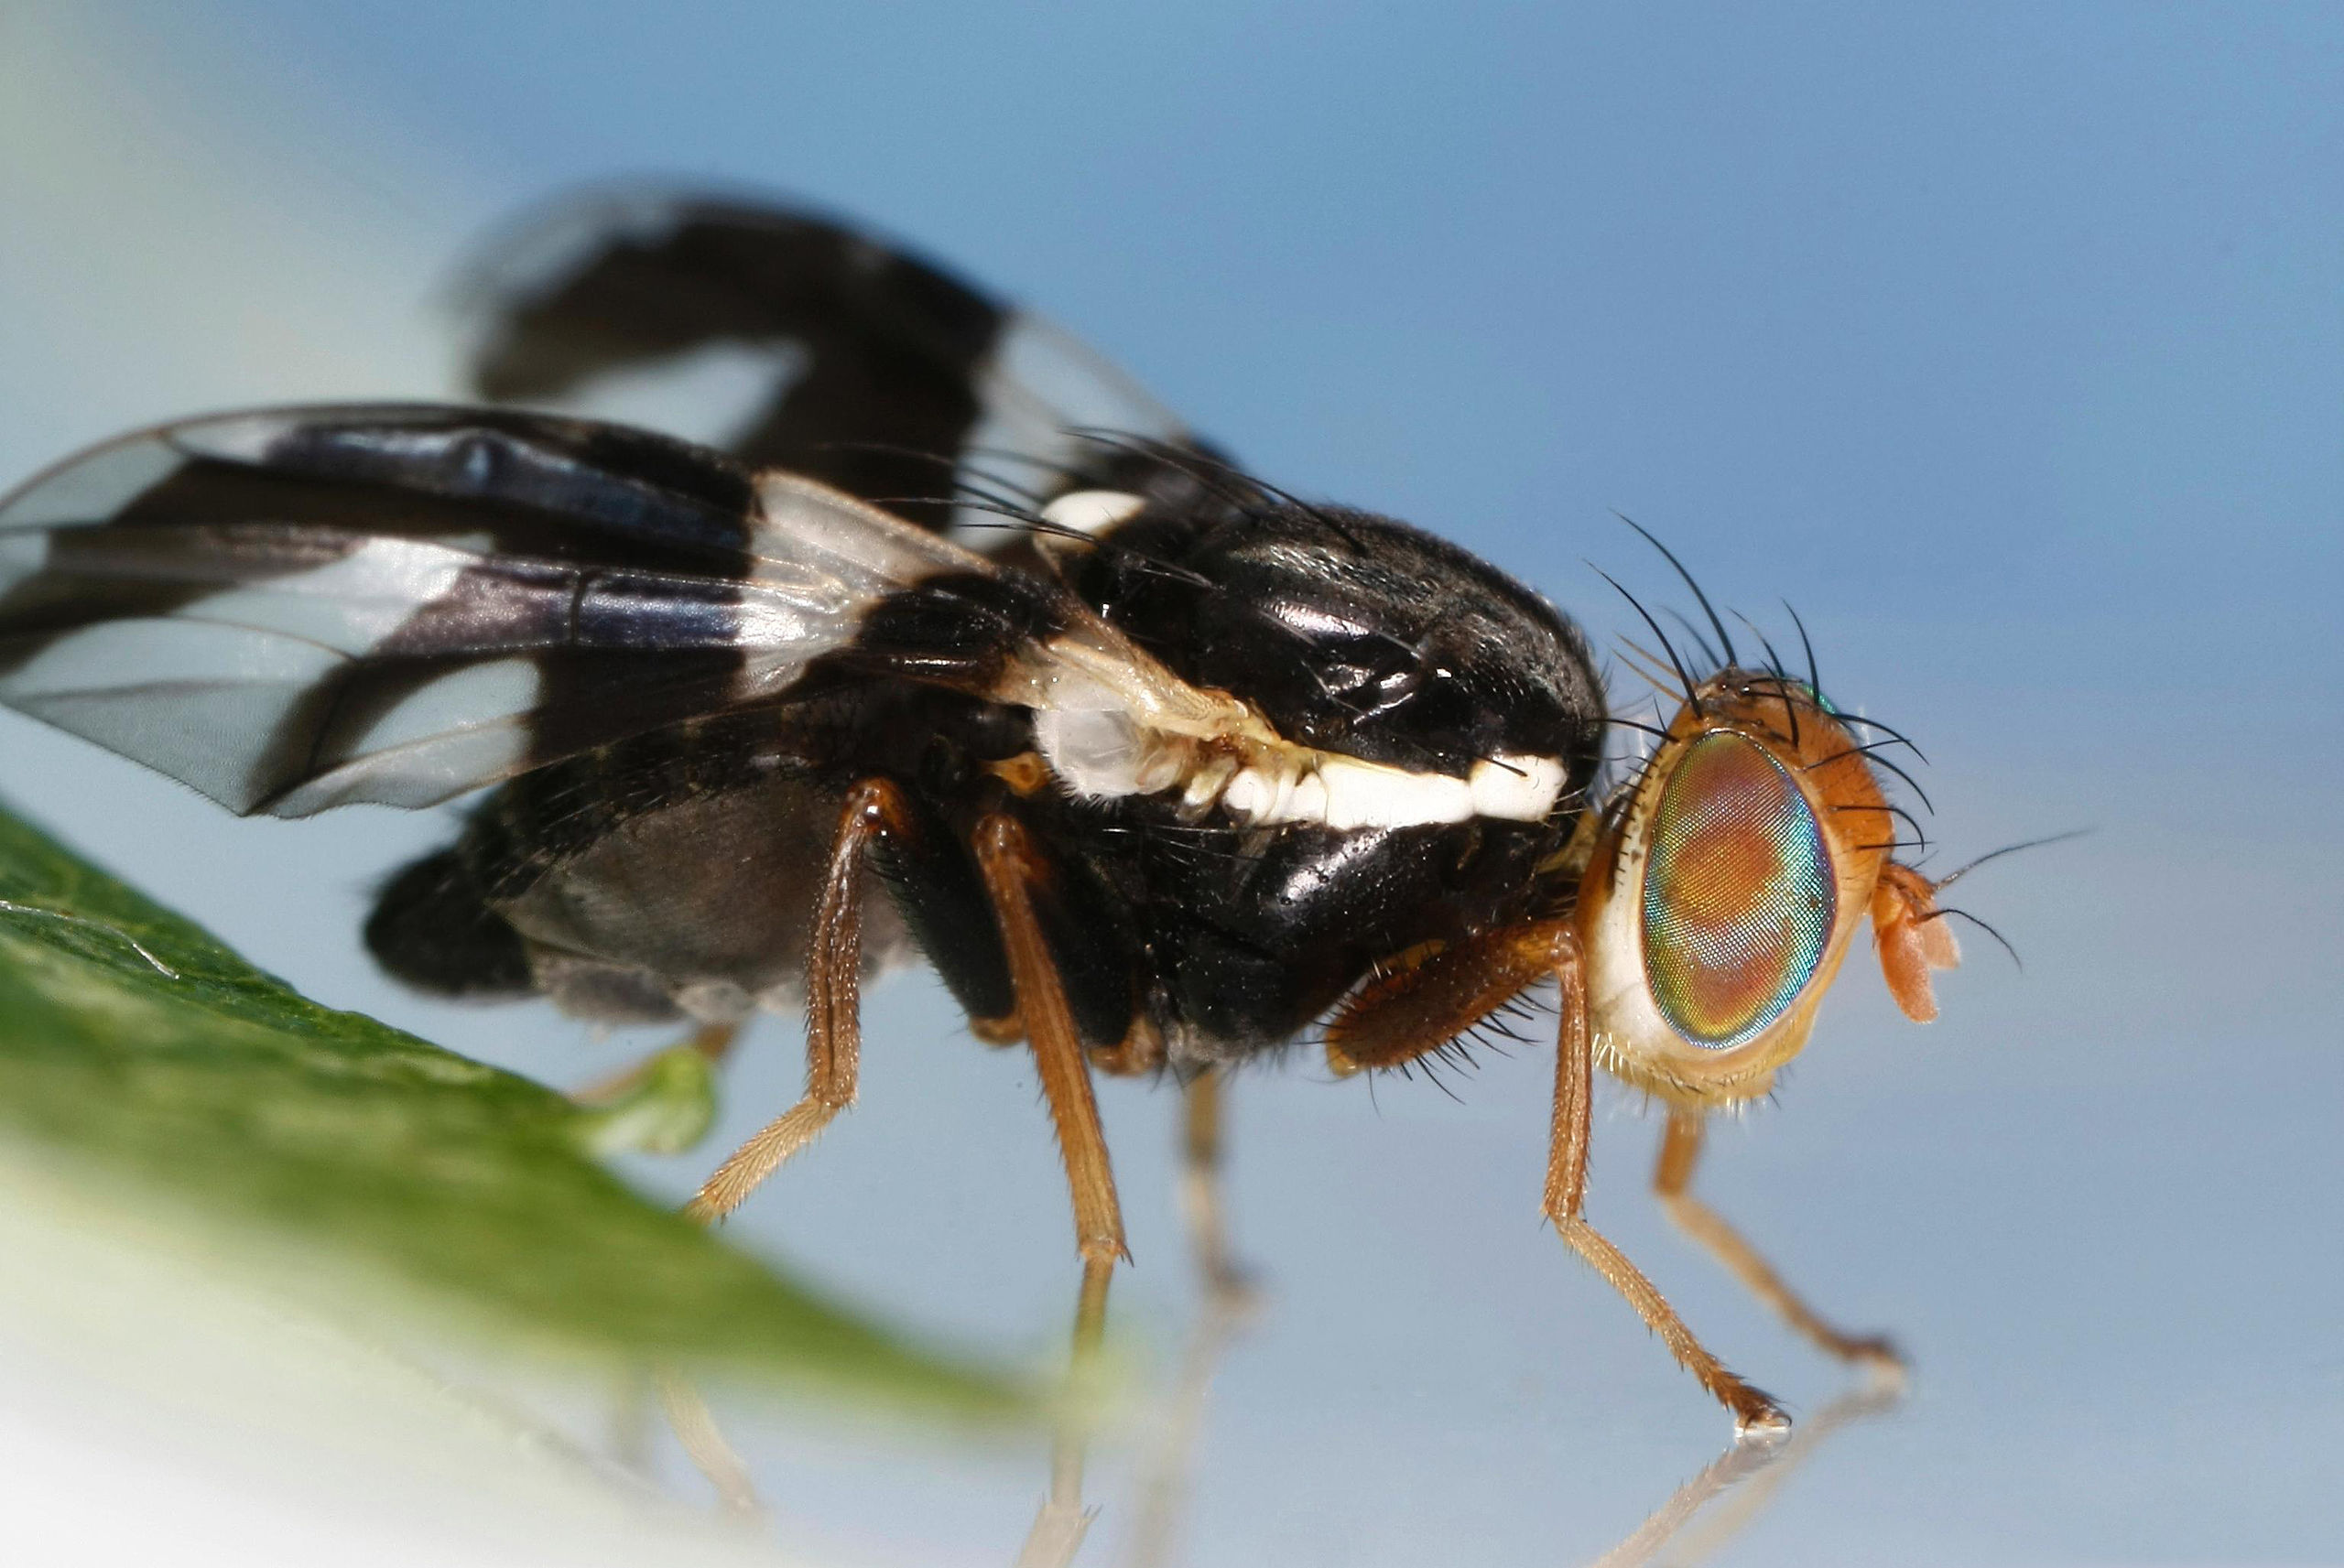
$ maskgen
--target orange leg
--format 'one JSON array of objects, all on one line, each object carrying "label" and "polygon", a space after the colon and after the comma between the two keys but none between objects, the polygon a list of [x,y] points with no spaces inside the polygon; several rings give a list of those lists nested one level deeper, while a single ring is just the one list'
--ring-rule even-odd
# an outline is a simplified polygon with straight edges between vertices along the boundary
[{"label": "orange leg", "polygon": [[[1072,1363],[1078,1380],[1092,1368],[1103,1334],[1110,1280],[1116,1260],[1128,1258],[1119,1206],[1085,1054],[1032,902],[1031,886],[1050,873],[1018,822],[997,813],[980,822],[974,839],[980,870],[1002,929],[1016,1001],[1057,1130],[1069,1181],[1082,1272],[1073,1335]],[[1081,1432],[1070,1426],[1062,1428],[1054,1445],[1050,1511],[1079,1510],[1084,1458]]]},{"label": "orange leg", "polygon": [[859,1064],[859,1003],[863,860],[873,839],[906,822],[904,799],[895,786],[881,779],[857,785],[847,796],[817,909],[807,960],[808,1085],[801,1100],[737,1149],[704,1184],[685,1212],[709,1223],[732,1211],[754,1189],[808,1143],[855,1099]]},{"label": "orange leg", "polygon": [[1223,1084],[1219,1070],[1207,1070],[1189,1081],[1183,1092],[1181,1202],[1196,1261],[1210,1296],[1232,1303],[1243,1299],[1247,1288],[1244,1271],[1234,1262],[1229,1239],[1221,1191]]},{"label": "orange leg", "polygon": [[712,1068],[721,1066],[729,1057],[743,1027],[741,1023],[702,1024],[677,1046],[666,1047],[571,1092],[570,1098],[584,1106],[601,1106],[619,1099],[644,1083],[655,1064],[678,1048],[700,1054]]},{"label": "orange leg", "polygon": [[1554,971],[1562,988],[1557,1069],[1544,1211],[1560,1235],[1622,1295],[1684,1367],[1732,1413],[1740,1432],[1774,1433],[1788,1428],[1789,1419],[1771,1397],[1738,1378],[1705,1349],[1649,1280],[1583,1217],[1587,1167],[1591,1141],[1592,1045],[1584,989],[1583,960],[1575,935],[1564,934],[1553,946]]},{"label": "orange leg", "polygon": [[1825,1351],[1844,1360],[1870,1364],[1884,1370],[1901,1370],[1904,1363],[1892,1343],[1881,1336],[1851,1336],[1825,1321],[1793,1291],[1735,1228],[1688,1190],[1704,1141],[1704,1120],[1698,1112],[1671,1111],[1654,1176],[1654,1191],[1678,1228],[1706,1247],[1730,1272],[1796,1331]]},{"label": "orange leg", "polygon": [[1339,1071],[1394,1066],[1416,1058],[1454,1038],[1543,977],[1552,975],[1561,987],[1557,1071],[1544,1211],[1563,1238],[1629,1303],[1682,1365],[1732,1413],[1741,1431],[1775,1431],[1788,1426],[1788,1419],[1771,1398],[1736,1377],[1703,1347],[1650,1281],[1583,1217],[1590,1141],[1593,1057],[1579,939],[1569,919],[1556,919],[1500,931],[1401,967],[1369,983],[1327,1030],[1329,1062]]}]

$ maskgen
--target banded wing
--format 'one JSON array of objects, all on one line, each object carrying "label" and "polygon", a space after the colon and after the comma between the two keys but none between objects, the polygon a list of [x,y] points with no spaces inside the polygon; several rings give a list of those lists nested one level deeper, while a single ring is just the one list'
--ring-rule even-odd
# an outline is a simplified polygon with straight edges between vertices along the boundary
[{"label": "banded wing", "polygon": [[121,438],[65,461],[0,501],[0,701],[172,775],[238,812],[297,816],[354,801],[420,807],[563,758],[690,719],[787,699],[826,654],[841,669],[974,687],[985,683],[969,651],[999,662],[1058,612],[1057,591],[828,488],[787,474],[760,474],[718,451],[619,427],[506,411],[398,405],[298,408],[201,418]]},{"label": "banded wing", "polygon": [[957,485],[1015,491],[1036,510],[1060,494],[1091,488],[1187,492],[1180,465],[1080,435],[1103,430],[1180,453],[1210,454],[1183,424],[1111,363],[1049,322],[999,301],[908,251],[809,211],[650,189],[576,195],[516,225],[475,267],[468,295],[480,338],[470,367],[472,391],[487,399],[625,419],[700,440],[753,463],[803,473],[939,528],[981,522],[981,511],[904,500],[952,495]]}]

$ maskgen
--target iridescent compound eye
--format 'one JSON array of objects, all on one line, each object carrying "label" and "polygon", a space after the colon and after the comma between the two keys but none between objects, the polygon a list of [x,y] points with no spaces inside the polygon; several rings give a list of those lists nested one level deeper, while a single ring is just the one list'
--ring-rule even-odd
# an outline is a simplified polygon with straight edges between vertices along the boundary
[{"label": "iridescent compound eye", "polygon": [[1735,733],[1718,730],[1691,742],[1664,787],[1653,822],[1642,909],[1644,970],[1653,999],[1666,1019],[1689,1044],[1721,1051],[1742,1044],[1769,1027],[1805,989],[1823,957],[1834,925],[1838,890],[1820,827],[1797,784],[1764,748]]}]

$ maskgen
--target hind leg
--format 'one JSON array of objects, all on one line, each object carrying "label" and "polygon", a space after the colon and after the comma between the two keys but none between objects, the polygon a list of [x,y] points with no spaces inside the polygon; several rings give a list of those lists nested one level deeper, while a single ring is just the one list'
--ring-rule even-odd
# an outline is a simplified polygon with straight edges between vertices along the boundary
[{"label": "hind leg", "polygon": [[860,784],[847,796],[819,897],[807,959],[808,1080],[804,1096],[789,1110],[748,1140],[711,1175],[687,1206],[687,1213],[706,1223],[722,1217],[739,1206],[754,1189],[811,1141],[855,1099],[860,1065],[859,999],[863,898],[862,877],[867,852],[877,838],[908,827],[908,810],[899,789],[883,779]]},{"label": "hind leg", "polygon": [[644,1086],[654,1075],[659,1065],[680,1052],[698,1057],[710,1069],[721,1067],[730,1055],[743,1029],[743,1023],[703,1024],[679,1042],[653,1052],[620,1068],[570,1092],[570,1099],[589,1107],[604,1107],[622,1099]]}]

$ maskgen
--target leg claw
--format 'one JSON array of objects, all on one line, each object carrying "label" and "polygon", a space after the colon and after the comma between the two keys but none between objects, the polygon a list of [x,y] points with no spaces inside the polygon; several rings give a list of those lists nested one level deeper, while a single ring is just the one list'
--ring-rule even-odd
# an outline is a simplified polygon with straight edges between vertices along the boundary
[{"label": "leg claw", "polygon": [[1736,1443],[1771,1443],[1785,1439],[1793,1428],[1792,1418],[1781,1407],[1763,1397],[1753,1408],[1736,1411]]}]

